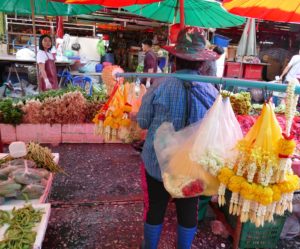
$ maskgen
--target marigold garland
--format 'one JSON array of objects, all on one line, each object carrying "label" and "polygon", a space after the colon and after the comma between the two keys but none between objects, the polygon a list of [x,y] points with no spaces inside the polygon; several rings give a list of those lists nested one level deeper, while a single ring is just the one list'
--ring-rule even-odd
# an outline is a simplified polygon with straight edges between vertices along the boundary
[{"label": "marigold garland", "polygon": [[295,112],[295,108],[298,98],[294,93],[296,81],[291,81],[287,87],[286,130],[281,135],[281,129],[276,119],[272,105],[270,103],[266,103],[263,108],[260,116],[245,137],[245,138],[238,142],[237,147],[239,155],[234,167],[226,165],[219,171],[218,178],[221,183],[219,189],[219,205],[225,205],[225,191],[227,187],[232,192],[229,209],[229,212],[234,215],[240,215],[241,221],[245,222],[249,220],[257,226],[263,226],[265,221],[272,221],[274,214],[283,215],[286,210],[292,211],[292,206],[293,192],[300,188],[298,176],[292,173],[291,164],[291,157],[294,152],[296,145],[290,132],[292,122]]}]

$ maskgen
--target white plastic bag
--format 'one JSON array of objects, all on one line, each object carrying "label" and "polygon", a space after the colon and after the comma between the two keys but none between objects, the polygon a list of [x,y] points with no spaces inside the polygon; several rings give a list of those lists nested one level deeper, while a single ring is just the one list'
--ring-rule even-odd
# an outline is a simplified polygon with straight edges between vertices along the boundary
[{"label": "white plastic bag", "polygon": [[18,50],[16,54],[16,58],[18,59],[29,60],[35,60],[35,53],[31,50],[27,48],[23,48],[19,50]]},{"label": "white plastic bag", "polygon": [[156,132],[156,136],[154,141],[154,145],[159,164],[161,169],[164,185],[167,190],[173,197],[180,198],[204,195],[212,195],[216,194],[219,186],[219,182],[216,177],[217,173],[224,165],[228,159],[235,160],[236,152],[234,148],[238,140],[242,138],[242,132],[238,122],[235,117],[229,99],[224,100],[219,95],[215,102],[202,121],[200,121],[177,132],[175,132],[171,123],[163,123]]},{"label": "white plastic bag", "polygon": [[193,161],[197,162],[213,175],[217,175],[218,171],[223,167],[226,162],[234,160],[237,154],[235,147],[238,140],[243,139],[242,131],[233,111],[229,98],[223,99],[220,94],[203,120],[196,134],[196,137],[190,155]]}]

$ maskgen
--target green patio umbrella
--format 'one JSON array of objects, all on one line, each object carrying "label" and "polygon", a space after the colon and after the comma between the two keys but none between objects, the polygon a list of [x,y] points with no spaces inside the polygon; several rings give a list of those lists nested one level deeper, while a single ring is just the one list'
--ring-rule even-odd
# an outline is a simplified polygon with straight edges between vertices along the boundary
[{"label": "green patio umbrella", "polygon": [[88,14],[95,11],[100,10],[102,7],[99,5],[94,5],[66,4],[57,2],[53,2],[45,0],[0,0],[0,12],[10,13],[24,15],[32,15],[32,8],[31,1],[34,5],[34,11],[35,15],[54,16],[70,16],[84,14]]},{"label": "green patio umbrella", "polygon": [[[36,44],[36,36],[35,19],[35,15],[54,16],[71,16],[83,14],[87,14],[101,9],[102,7],[100,5],[96,5],[66,4],[58,2],[51,2],[47,0],[0,0],[0,12],[17,14],[24,15],[31,15],[33,22],[33,32],[35,43]],[[36,51],[36,46],[35,47],[35,53]]]},{"label": "green patio umbrella", "polygon": [[[47,0],[0,0],[0,12],[17,14],[24,15],[31,15],[32,17],[33,25],[32,30],[33,28],[34,41],[35,47],[34,45],[35,54],[37,54],[37,45],[36,47],[37,42],[35,22],[35,15],[54,16],[71,16],[83,14],[87,14],[98,10],[102,8],[100,5],[73,5],[56,2],[50,2]],[[23,91],[23,88],[21,83],[21,87]]]},{"label": "green patio umbrella", "polygon": [[[245,22],[245,18],[228,13],[222,6],[219,2],[211,0],[165,0],[161,2],[144,5],[134,5],[129,7],[125,7],[125,9],[132,13],[148,18],[164,22],[173,23],[178,23],[184,20],[184,24],[194,26],[209,28],[221,28],[226,27],[237,26],[241,25]],[[180,10],[179,9],[183,10],[183,14]]]}]

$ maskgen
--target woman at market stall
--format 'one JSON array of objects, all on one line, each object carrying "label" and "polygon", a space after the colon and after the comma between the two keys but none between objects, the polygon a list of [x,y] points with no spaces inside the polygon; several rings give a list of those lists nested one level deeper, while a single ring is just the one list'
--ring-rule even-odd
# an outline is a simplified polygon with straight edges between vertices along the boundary
[{"label": "woman at market stall", "polygon": [[50,36],[48,35],[42,35],[39,40],[39,50],[37,54],[37,61],[39,69],[39,83],[40,89],[41,91],[45,91],[49,89],[58,89],[57,71],[56,70],[55,59],[54,54],[50,53],[52,46],[52,41]]},{"label": "woman at market stall", "polygon": [[[155,249],[158,245],[162,229],[164,216],[170,197],[163,184],[161,172],[155,151],[153,141],[157,130],[163,122],[171,122],[177,131],[188,125],[196,122],[203,118],[206,112],[213,104],[218,93],[213,85],[196,82],[188,83],[176,78],[167,77],[155,80],[143,98],[141,107],[137,116],[137,120],[141,128],[148,129],[147,137],[143,147],[142,156],[143,161],[142,172],[144,180],[145,205],[144,214],[144,239],[142,248],[147,248]],[[187,27],[179,33],[175,47],[166,47],[169,53],[175,56],[176,73],[193,74],[197,74],[202,61],[207,60],[213,60],[217,58],[216,53],[205,49],[205,40],[202,29],[193,27]],[[184,249],[190,249],[196,232],[197,224],[197,215],[198,197],[188,198],[174,199],[176,207],[178,224],[178,231],[177,248]],[[188,90],[191,94],[187,95]]]}]

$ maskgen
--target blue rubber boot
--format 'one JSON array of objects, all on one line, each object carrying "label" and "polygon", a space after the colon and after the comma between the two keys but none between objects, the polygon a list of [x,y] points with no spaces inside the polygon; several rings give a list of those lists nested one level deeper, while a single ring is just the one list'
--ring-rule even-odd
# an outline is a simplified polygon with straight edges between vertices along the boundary
[{"label": "blue rubber boot", "polygon": [[151,225],[147,223],[144,223],[144,239],[142,247],[144,249],[157,249],[160,238],[161,233],[163,224],[155,225]]},{"label": "blue rubber boot", "polygon": [[197,226],[192,228],[186,228],[182,226],[178,225],[177,230],[177,234],[178,238],[177,243],[177,249],[190,249],[195,236],[197,230]]}]

